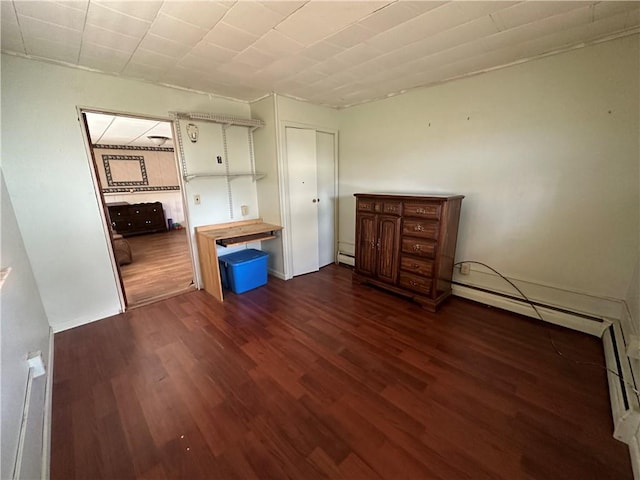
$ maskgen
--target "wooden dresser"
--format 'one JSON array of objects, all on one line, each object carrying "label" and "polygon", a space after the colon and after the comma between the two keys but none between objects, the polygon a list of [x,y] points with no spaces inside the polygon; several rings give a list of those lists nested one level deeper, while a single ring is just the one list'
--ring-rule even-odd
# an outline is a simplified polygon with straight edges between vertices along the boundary
[{"label": "wooden dresser", "polygon": [[463,195],[409,195],[356,193],[356,243],[354,281],[375,285],[412,298],[430,311],[435,311],[450,294],[460,212]]},{"label": "wooden dresser", "polygon": [[163,232],[167,230],[162,202],[154,202],[152,203],[145,203],[131,204],[123,203],[107,205],[111,224],[114,231],[124,236],[128,236],[146,233],[159,232]]}]

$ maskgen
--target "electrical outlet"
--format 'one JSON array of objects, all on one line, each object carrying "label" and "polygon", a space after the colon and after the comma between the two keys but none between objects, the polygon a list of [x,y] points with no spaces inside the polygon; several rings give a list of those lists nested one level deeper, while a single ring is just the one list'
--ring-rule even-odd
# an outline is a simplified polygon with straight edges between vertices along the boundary
[{"label": "electrical outlet", "polygon": [[469,275],[470,273],[470,264],[468,263],[462,263],[460,266],[460,274],[465,275]]},{"label": "electrical outlet", "polygon": [[200,205],[201,203],[201,198],[199,194],[195,194],[197,195],[194,195],[194,204],[196,205]]}]

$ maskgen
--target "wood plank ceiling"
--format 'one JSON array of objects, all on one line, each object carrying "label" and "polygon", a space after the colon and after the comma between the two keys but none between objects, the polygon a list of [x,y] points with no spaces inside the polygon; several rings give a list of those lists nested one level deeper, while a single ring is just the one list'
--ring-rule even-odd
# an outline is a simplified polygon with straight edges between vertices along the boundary
[{"label": "wood plank ceiling", "polygon": [[579,1],[527,2],[485,1],[455,2],[416,1],[240,1],[234,2],[160,1],[1,1],[1,46],[3,52],[129,77],[251,101],[272,92],[339,108],[390,96],[415,87],[430,85],[595,42],[640,32],[640,1],[583,2]]}]

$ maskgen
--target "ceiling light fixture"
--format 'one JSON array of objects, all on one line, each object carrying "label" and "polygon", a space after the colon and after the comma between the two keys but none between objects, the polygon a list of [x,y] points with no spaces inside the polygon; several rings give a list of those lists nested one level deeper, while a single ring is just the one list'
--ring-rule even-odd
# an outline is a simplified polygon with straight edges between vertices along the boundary
[{"label": "ceiling light fixture", "polygon": [[171,138],[164,136],[157,136],[153,135],[155,136],[148,136],[147,138],[155,144],[156,146],[160,147],[164,145]]}]

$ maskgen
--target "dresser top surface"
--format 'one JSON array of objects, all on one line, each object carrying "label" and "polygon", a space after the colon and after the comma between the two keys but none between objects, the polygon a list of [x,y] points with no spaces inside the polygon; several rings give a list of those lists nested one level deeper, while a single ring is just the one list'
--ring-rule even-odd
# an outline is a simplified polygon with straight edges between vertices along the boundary
[{"label": "dresser top surface", "polygon": [[440,193],[379,193],[355,193],[354,196],[358,197],[390,198],[404,200],[420,199],[429,200],[446,200],[461,199],[465,197],[463,195]]}]

